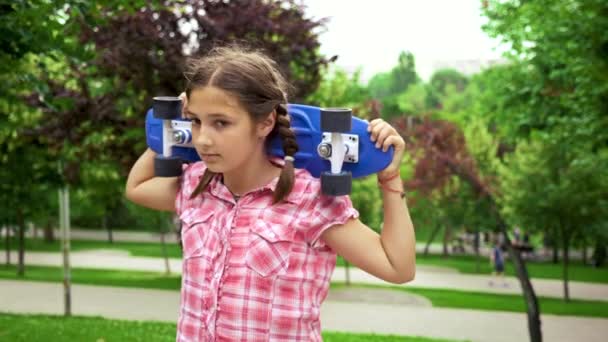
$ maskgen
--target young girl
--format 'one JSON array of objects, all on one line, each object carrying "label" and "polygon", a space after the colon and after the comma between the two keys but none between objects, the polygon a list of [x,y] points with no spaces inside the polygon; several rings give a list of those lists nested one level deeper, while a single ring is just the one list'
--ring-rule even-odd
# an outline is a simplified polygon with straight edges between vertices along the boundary
[{"label": "young girl", "polygon": [[[384,224],[380,235],[358,220],[358,213],[347,196],[333,197],[320,194],[320,180],[313,177],[304,169],[294,169],[293,158],[298,149],[286,109],[286,83],[274,62],[262,53],[233,47],[215,49],[208,56],[191,62],[188,71],[183,113],[192,123],[193,143],[202,160],[184,167],[183,176],[173,178],[153,177],[154,152],[146,150],[133,167],[126,183],[126,196],[137,204],[159,210],[175,211],[182,221],[183,266],[180,310],[177,331],[177,341],[239,340],[244,341],[321,341],[320,307],[327,294],[338,253],[354,265],[388,282],[403,283],[413,280],[415,272],[415,240],[413,226],[404,200],[399,168],[404,150],[404,142],[394,128],[380,119],[371,121],[369,128],[372,141],[385,151],[392,145],[395,151],[393,160],[388,167],[376,176],[383,194]],[[277,158],[266,154],[265,143],[277,134],[283,139],[285,158]]]}]

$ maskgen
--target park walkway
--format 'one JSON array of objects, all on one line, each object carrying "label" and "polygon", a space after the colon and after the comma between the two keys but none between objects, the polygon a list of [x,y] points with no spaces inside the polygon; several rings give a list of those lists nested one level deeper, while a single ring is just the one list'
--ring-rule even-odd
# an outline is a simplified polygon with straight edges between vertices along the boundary
[{"label": "park walkway", "polygon": [[[331,294],[323,305],[321,311],[322,329],[330,331],[389,334],[468,340],[475,342],[492,342],[528,341],[526,314],[514,313],[458,309],[434,308],[422,303],[414,301],[409,304],[395,302],[385,303],[356,302],[332,299]],[[111,287],[84,285],[72,285],[72,314],[96,316],[119,319],[176,322],[179,304],[179,292],[175,291]],[[16,313],[42,313],[59,315],[63,313],[63,288],[61,283],[34,282],[7,280],[0,280],[0,311]],[[608,333],[608,319],[587,318],[567,316],[544,315],[541,317],[544,340],[557,342],[576,341],[596,342],[604,341]]]}]

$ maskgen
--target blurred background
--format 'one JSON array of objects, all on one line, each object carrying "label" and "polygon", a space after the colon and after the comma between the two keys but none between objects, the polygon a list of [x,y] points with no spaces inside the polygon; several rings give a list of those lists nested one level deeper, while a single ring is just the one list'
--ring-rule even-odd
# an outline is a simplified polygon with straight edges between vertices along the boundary
[{"label": "blurred background", "polygon": [[[417,277],[412,283],[391,287],[340,260],[321,318],[326,341],[399,341],[464,340],[479,341],[602,340],[608,333],[608,268],[605,261],[608,229],[608,3],[604,0],[423,0],[358,2],[342,0],[158,1],[0,0],[0,228],[3,250],[0,257],[0,335],[11,341],[64,340],[174,340],[180,279],[179,223],[169,214],[135,206],[123,197],[128,170],[146,147],[143,118],[155,95],[178,95],[186,85],[183,73],[186,58],[202,55],[216,45],[238,42],[262,49],[273,57],[294,88],[289,101],[324,107],[349,107],[363,119],[383,118],[398,129],[408,148],[401,169],[417,240]],[[381,196],[374,176],[355,180],[351,197],[364,222],[379,232],[383,222]],[[497,255],[505,259],[505,276],[493,275]]]}]

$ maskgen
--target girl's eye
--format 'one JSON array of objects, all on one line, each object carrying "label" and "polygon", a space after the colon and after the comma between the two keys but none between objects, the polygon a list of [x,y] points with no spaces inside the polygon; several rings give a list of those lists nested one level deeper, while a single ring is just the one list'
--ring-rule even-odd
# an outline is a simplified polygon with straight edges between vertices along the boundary
[{"label": "girl's eye", "polygon": [[200,125],[200,120],[197,118],[188,118],[191,122],[194,125],[198,125],[196,126]]},{"label": "girl's eye", "polygon": [[228,125],[229,123],[226,121],[221,120],[217,120],[216,122],[215,120],[215,126],[219,128],[222,128]]}]

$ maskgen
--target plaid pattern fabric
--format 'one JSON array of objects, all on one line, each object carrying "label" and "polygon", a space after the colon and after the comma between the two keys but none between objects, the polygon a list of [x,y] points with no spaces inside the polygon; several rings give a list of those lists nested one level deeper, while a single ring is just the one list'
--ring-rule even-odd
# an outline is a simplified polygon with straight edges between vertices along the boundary
[{"label": "plaid pattern fabric", "polygon": [[[237,203],[222,182],[221,175],[216,175],[202,194],[191,200],[190,196],[204,172],[205,166],[201,161],[185,167],[181,182],[181,188],[176,199],[176,211],[182,222],[183,268],[180,311],[177,330],[177,341],[321,341],[320,307],[327,294],[331,276],[335,266],[336,254],[319,239],[323,231],[333,225],[345,223],[351,217],[357,218],[359,214],[348,196],[334,197],[321,195],[319,181],[303,169],[296,169],[293,190],[281,204],[271,206],[272,196],[278,177],[265,186],[247,193]],[[284,162],[274,157],[273,162],[280,165]]]}]

